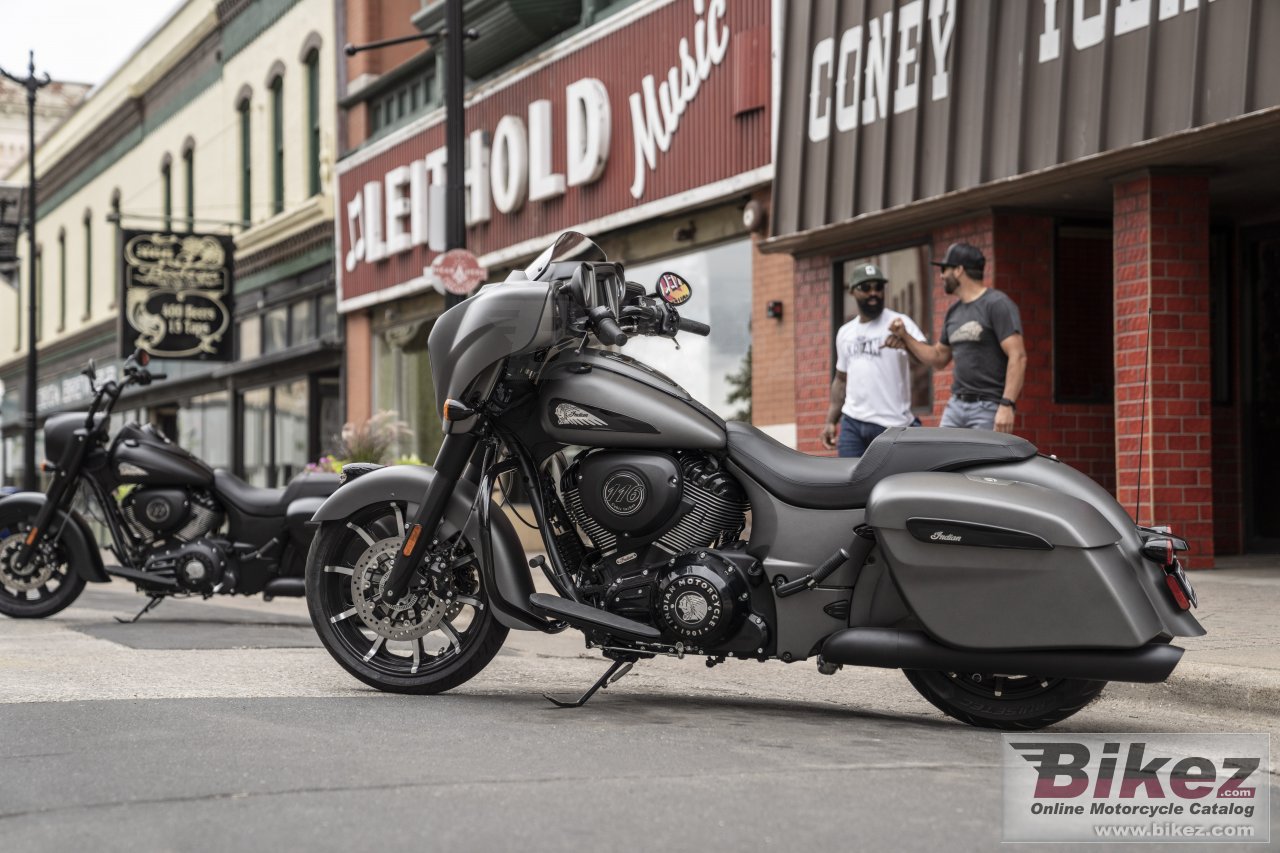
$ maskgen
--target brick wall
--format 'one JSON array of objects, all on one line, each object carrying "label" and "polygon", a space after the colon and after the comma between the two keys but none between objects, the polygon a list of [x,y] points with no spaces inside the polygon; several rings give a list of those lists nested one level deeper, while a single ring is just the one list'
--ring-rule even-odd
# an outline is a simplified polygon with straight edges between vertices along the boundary
[{"label": "brick wall", "polygon": [[372,415],[372,381],[363,381],[364,377],[372,377],[372,345],[369,312],[357,311],[346,315],[345,343],[345,365],[346,421],[353,423],[363,423]]},{"label": "brick wall", "polygon": [[[796,420],[795,371],[796,361],[795,332],[796,317],[795,262],[789,254],[761,254],[756,247],[759,241],[758,237],[753,240],[752,274],[753,278],[752,328],[752,420],[757,425],[791,424]],[[770,319],[765,315],[769,301],[780,301],[783,306],[782,320]]]},{"label": "brick wall", "polygon": [[1209,220],[1208,179],[1203,175],[1149,173],[1117,182],[1114,187],[1117,480],[1119,501],[1132,512],[1139,498],[1139,470],[1141,466],[1141,510],[1137,521],[1143,524],[1169,524],[1192,545],[1192,563],[1198,568],[1212,566],[1214,556],[1212,426],[1210,395],[1209,264]]},{"label": "brick wall", "polygon": [[795,299],[795,324],[794,329],[795,351],[795,417],[797,428],[797,448],[805,452],[822,455],[834,455],[822,447],[819,439],[829,404],[832,373],[831,354],[832,320],[832,262],[826,255],[796,259],[794,267]]}]

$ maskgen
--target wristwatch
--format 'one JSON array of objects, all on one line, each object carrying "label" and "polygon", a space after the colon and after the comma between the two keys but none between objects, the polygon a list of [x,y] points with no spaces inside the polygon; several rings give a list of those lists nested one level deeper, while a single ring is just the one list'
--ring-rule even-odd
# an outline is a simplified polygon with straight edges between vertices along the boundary
[{"label": "wristwatch", "polygon": [[1016,411],[1016,403],[1012,400],[1008,398],[1001,398],[999,404],[1003,406],[1007,406]]}]

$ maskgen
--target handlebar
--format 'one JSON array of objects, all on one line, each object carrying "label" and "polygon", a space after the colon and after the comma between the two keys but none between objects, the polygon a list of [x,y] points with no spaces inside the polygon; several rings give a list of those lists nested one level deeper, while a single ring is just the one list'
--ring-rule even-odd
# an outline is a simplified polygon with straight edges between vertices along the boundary
[{"label": "handlebar", "polygon": [[626,343],[628,339],[627,335],[622,331],[612,313],[607,307],[598,306],[588,311],[588,316],[594,328],[597,338],[604,344],[610,346],[620,346]]},{"label": "handlebar", "polygon": [[681,317],[677,319],[676,328],[681,331],[702,336],[709,336],[711,329],[709,325],[696,321]]}]

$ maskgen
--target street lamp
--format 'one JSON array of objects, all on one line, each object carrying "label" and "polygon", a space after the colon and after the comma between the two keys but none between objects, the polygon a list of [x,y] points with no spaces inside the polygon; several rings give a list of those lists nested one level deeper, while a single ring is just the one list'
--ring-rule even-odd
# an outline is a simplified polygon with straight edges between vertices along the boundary
[{"label": "street lamp", "polygon": [[35,463],[37,404],[36,400],[38,359],[36,346],[37,326],[36,236],[37,190],[35,166],[35,112],[37,91],[51,82],[47,71],[40,80],[35,73],[34,52],[30,50],[28,72],[25,78],[20,78],[0,68],[0,74],[26,89],[28,109],[28,150],[27,155],[29,183],[27,224],[29,241],[28,264],[28,343],[25,397],[23,462],[24,466],[23,489],[34,492],[38,485]]},{"label": "street lamp", "polygon": [[[443,29],[373,42],[362,45],[347,44],[344,48],[345,55],[352,56],[359,52],[422,40],[434,45],[443,40],[445,46],[446,172],[446,250],[466,248],[464,167],[465,155],[465,130],[463,44],[465,39],[476,40],[480,34],[473,28],[464,30],[462,0],[446,0],[445,13],[445,25]],[[446,292],[444,296],[446,308],[462,301],[462,296]]]}]

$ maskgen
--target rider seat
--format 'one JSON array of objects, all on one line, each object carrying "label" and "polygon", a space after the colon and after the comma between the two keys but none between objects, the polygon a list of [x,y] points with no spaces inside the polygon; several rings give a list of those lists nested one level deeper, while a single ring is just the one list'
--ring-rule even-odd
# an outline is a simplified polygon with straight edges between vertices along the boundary
[{"label": "rider seat", "polygon": [[285,487],[272,489],[255,486],[222,469],[217,469],[214,473],[215,487],[219,495],[243,513],[256,516],[283,516],[291,501],[305,497],[328,497],[337,487],[337,475],[316,473],[304,474],[296,478]]},{"label": "rider seat", "polygon": [[772,494],[786,503],[802,508],[845,509],[865,507],[873,487],[881,480],[895,474],[922,471],[949,471],[984,464],[1010,463],[1030,458],[1038,453],[1035,446],[1023,438],[991,431],[943,428],[890,427],[875,439],[861,458],[836,458],[812,456],[790,448],[747,423],[731,422],[726,425],[729,458]]}]

